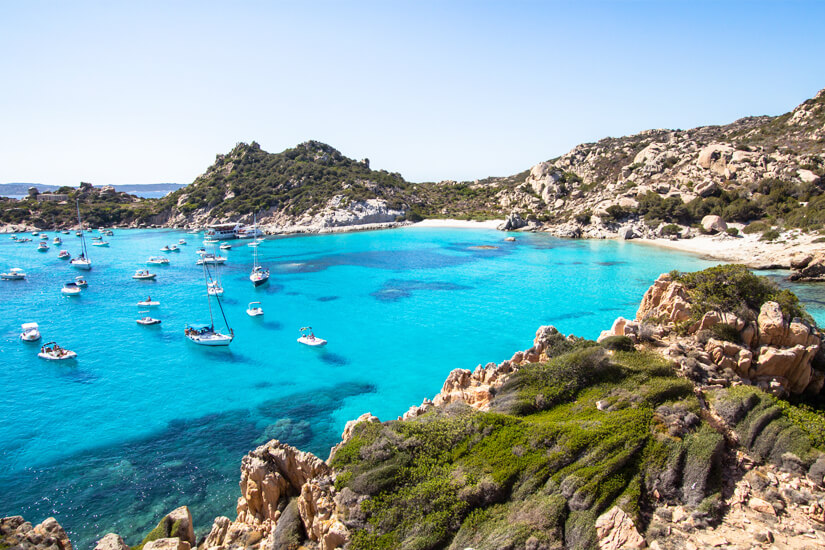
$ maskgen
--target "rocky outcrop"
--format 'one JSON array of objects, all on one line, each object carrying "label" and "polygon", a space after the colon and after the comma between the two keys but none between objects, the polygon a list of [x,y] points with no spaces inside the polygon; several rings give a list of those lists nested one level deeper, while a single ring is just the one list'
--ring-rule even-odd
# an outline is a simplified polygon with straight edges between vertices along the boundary
[{"label": "rocky outcrop", "polygon": [[633,549],[645,548],[647,544],[636,528],[631,518],[619,507],[615,506],[600,516],[596,521],[595,525],[598,538],[599,550],[610,550]]},{"label": "rocky outcrop", "polygon": [[31,523],[27,522],[20,516],[13,516],[0,519],[0,548],[27,550],[72,550],[72,546],[65,531],[52,516],[38,525],[33,527]]},{"label": "rocky outcrop", "polygon": [[636,314],[636,320],[641,321],[652,319],[662,322],[678,323],[685,321],[690,318],[691,310],[687,291],[681,283],[675,282],[669,274],[662,274],[645,293]]},{"label": "rocky outcrop", "polygon": [[796,258],[794,263],[791,264],[793,271],[789,278],[792,281],[825,281],[825,250],[814,254],[807,254],[800,258]]},{"label": "rocky outcrop", "polygon": [[113,533],[109,533],[99,540],[96,545],[94,550],[129,550],[129,547],[118,534]]}]

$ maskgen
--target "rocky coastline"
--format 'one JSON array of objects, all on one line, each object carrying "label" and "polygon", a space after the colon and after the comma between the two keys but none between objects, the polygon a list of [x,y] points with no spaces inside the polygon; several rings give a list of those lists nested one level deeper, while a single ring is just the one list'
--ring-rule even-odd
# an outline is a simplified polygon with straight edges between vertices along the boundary
[{"label": "rocky coastline", "polygon": [[[656,354],[666,360],[679,377],[689,382],[700,406],[697,419],[661,406],[656,413],[672,437],[681,437],[701,420],[722,436],[715,456],[724,472],[717,520],[708,522],[702,495],[689,497],[690,492],[667,494],[666,485],[647,487],[653,508],[644,515],[644,525],[618,502],[601,513],[593,522],[599,549],[640,548],[811,548],[825,545],[825,453],[810,447],[803,457],[781,449],[782,432],[770,431],[780,413],[772,408],[751,423],[761,392],[778,397],[820,395],[825,384],[825,350],[822,333],[811,322],[790,312],[783,293],[778,298],[728,311],[720,307],[706,309],[695,293],[696,279],[663,273],[644,295],[634,320],[619,318],[598,339],[606,349]],[[217,517],[208,533],[197,540],[188,508],[172,510],[134,550],[169,550],[251,548],[262,550],[309,548],[328,550],[351,547],[354,533],[365,525],[360,507],[367,497],[339,484],[341,473],[332,466],[340,452],[369,425],[381,427],[383,423],[369,412],[348,423],[326,461],[273,439],[242,458],[237,518]],[[580,341],[573,336],[565,337],[550,325],[538,328],[532,346],[502,362],[451,371],[439,393],[407,411],[397,420],[404,423],[424,422],[434,414],[463,407],[487,412],[522,369],[553,360],[559,347]],[[0,520],[0,548],[73,550],[67,535],[52,517],[35,527],[18,516]],[[733,266],[698,273],[717,278],[723,269],[731,284],[756,285],[747,270]],[[95,550],[130,550],[119,536],[111,533],[101,538]],[[738,388],[758,392],[734,403],[727,391]],[[614,411],[614,402],[610,399],[595,402],[597,410]],[[526,548],[552,548],[537,540]]]}]

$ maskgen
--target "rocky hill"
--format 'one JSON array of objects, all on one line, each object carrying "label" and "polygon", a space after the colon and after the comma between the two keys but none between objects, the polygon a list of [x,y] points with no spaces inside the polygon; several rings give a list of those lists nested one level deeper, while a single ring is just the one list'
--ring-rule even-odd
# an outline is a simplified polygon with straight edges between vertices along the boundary
[{"label": "rocky hill", "polygon": [[[396,419],[383,422],[368,413],[347,424],[341,440],[326,461],[273,439],[242,459],[237,518],[217,517],[206,535],[198,539],[186,507],[171,512],[132,549],[167,550],[250,548],[258,549],[449,549],[660,548],[813,548],[825,545],[825,420],[822,388],[825,377],[824,339],[792,294],[738,266],[721,266],[700,272],[663,274],[643,297],[635,320],[620,319],[596,342],[561,334],[552,327],[539,328],[532,347],[498,364],[453,370],[439,394]],[[72,549],[68,539],[53,519],[35,527],[18,517],[0,520],[1,547]],[[121,538],[111,533],[100,540],[97,550],[129,550]]]}]

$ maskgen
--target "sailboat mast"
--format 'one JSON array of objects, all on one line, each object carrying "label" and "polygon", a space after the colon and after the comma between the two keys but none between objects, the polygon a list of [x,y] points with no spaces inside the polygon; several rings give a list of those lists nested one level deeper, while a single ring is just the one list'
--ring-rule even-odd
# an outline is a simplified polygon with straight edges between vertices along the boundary
[{"label": "sailboat mast", "polygon": [[207,299],[210,317],[210,322],[211,328],[214,332],[214,323],[211,305],[210,295],[208,290],[209,288],[208,282],[211,277],[209,274],[208,269],[206,262],[206,258],[204,255],[204,260],[203,265],[204,269],[205,279],[207,283]]},{"label": "sailboat mast", "polygon": [[81,216],[79,206],[79,199],[76,199],[76,202],[78,218],[79,229],[81,238],[82,251],[83,257],[88,259],[88,257],[85,242],[85,237],[83,229],[82,224]]},{"label": "sailboat mast", "polygon": [[[258,238],[257,233],[257,227],[256,212],[253,216],[254,223],[253,237],[256,242]],[[257,246],[255,246],[253,253],[254,258],[253,263],[253,272],[258,268],[257,259]]]}]

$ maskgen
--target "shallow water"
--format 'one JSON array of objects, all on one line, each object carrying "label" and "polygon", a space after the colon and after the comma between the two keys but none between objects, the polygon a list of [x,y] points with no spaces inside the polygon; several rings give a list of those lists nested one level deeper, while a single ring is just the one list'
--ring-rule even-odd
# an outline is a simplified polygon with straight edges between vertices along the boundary
[{"label": "shallow water", "polygon": [[[410,228],[397,230],[269,239],[258,248],[262,263],[272,269],[271,283],[256,290],[248,280],[253,250],[237,240],[220,275],[226,292],[223,304],[237,338],[228,349],[201,348],[182,335],[185,323],[209,321],[203,274],[194,261],[202,238],[170,230],[116,231],[109,248],[89,247],[94,270],[77,272],[56,258],[59,246],[38,254],[35,243],[16,244],[4,237],[0,241],[0,268],[21,267],[29,273],[27,282],[0,282],[0,419],[0,516],[20,514],[33,523],[55,515],[80,548],[90,548],[96,538],[115,530],[133,545],[168,511],[184,503],[192,509],[198,533],[208,530],[215,515],[234,516],[241,456],[256,445],[274,437],[325,458],[347,420],[367,411],[389,420],[436,393],[450,370],[509,358],[515,350],[529,348],[537,326],[551,323],[563,332],[594,338],[618,316],[633,317],[642,294],[659,274],[672,269],[693,270],[716,264],[689,255],[625,242],[559,240],[544,235],[518,234],[516,243],[503,242],[504,234],[490,230]],[[80,354],[75,364],[51,363],[36,358],[38,345],[19,341],[19,324],[39,321],[44,341],[54,340]],[[163,246],[184,237],[190,244],[169,255],[171,266],[149,266],[159,276],[156,282],[134,281],[130,275]],[[162,303],[151,314],[164,320],[160,327],[137,326],[137,301],[150,295]],[[825,323],[825,299],[819,287],[799,286],[819,324]],[[330,345],[315,350],[295,343],[299,327],[310,324]],[[90,283],[79,298],[63,298],[59,286],[81,272]],[[249,318],[244,311],[249,301],[262,301],[264,318]],[[79,251],[79,238],[61,234],[72,255]]]}]

